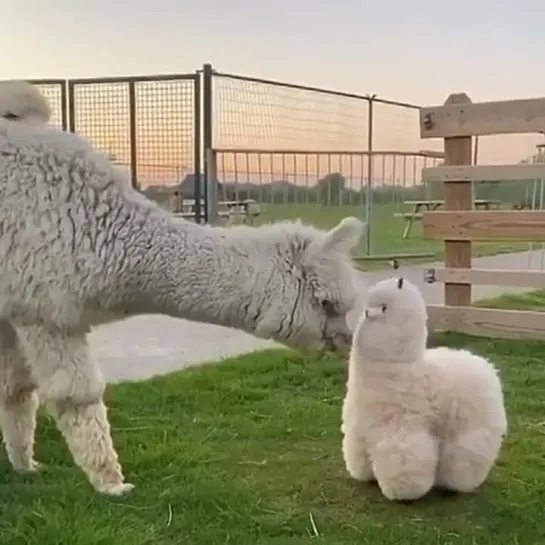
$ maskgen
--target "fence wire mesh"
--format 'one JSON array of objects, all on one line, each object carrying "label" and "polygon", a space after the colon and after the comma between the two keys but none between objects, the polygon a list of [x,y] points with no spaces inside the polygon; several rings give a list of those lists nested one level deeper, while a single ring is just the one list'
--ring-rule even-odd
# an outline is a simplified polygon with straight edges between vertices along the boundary
[{"label": "fence wire mesh", "polygon": [[137,176],[140,187],[163,185],[178,185],[185,181],[185,191],[192,192],[194,187],[194,150],[195,140],[194,127],[195,103],[193,79],[176,79],[135,82],[136,135],[135,139],[137,163]]},{"label": "fence wire mesh", "polygon": [[408,200],[440,198],[433,190],[440,185],[424,185],[421,181],[421,168],[437,165],[442,159],[441,154],[431,154],[403,152],[388,150],[372,152],[338,152],[270,151],[254,149],[220,150],[216,151],[217,192],[219,201],[243,201],[251,198],[260,204],[260,217],[257,223],[297,218],[309,223],[323,227],[330,227],[348,215],[356,216],[371,224],[370,237],[357,251],[362,255],[370,253],[407,252],[407,242],[401,237],[404,231],[403,204]]},{"label": "fence wire mesh", "polygon": [[69,82],[72,118],[71,128],[92,142],[100,149],[109,154],[117,164],[126,166],[131,170],[134,182],[143,189],[153,186],[184,186],[184,191],[192,193],[195,187],[195,75],[175,75],[166,77],[131,78],[119,81],[103,80],[94,81],[78,80]]},{"label": "fence wire mesh", "polygon": [[222,185],[221,196],[227,199],[254,199],[265,204],[289,205],[318,204],[326,206],[359,205],[365,203],[365,190],[368,180],[369,155],[365,152],[305,152],[250,150],[217,150],[217,173]]},{"label": "fence wire mesh", "polygon": [[218,148],[251,148],[316,151],[324,150],[341,151],[348,150],[367,150],[368,142],[369,107],[367,97],[239,76],[215,74],[213,78],[214,116],[214,146]]},{"label": "fence wire mesh", "polygon": [[434,149],[438,151],[442,149],[442,141],[438,140],[431,143],[420,138],[419,106],[388,101],[376,97],[373,101],[373,125],[372,137],[373,149],[380,150],[411,151],[415,152],[424,149]]},{"label": "fence wire mesh", "polygon": [[113,160],[124,165],[131,165],[131,141],[129,87],[129,81],[110,82],[69,81],[69,93],[71,109],[71,129],[90,141],[98,148],[110,155]]},{"label": "fence wire mesh", "polygon": [[51,116],[50,123],[55,126],[64,129],[68,128],[67,104],[66,93],[67,93],[65,80],[50,80],[46,81],[42,80],[30,80],[30,83],[34,84],[47,101],[51,109]]}]

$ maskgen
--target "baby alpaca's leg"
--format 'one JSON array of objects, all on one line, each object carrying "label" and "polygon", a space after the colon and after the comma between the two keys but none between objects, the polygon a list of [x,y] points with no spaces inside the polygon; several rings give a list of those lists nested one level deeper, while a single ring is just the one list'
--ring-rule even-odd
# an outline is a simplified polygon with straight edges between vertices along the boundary
[{"label": "baby alpaca's leg", "polygon": [[391,500],[415,500],[425,495],[434,485],[438,459],[438,447],[436,439],[425,431],[394,433],[390,435],[385,434],[382,439],[370,452],[373,465],[373,469],[380,488],[385,497]]},{"label": "baby alpaca's leg", "polygon": [[503,439],[501,431],[491,431],[487,429],[476,429],[460,435],[452,440],[446,441],[441,445],[437,479],[437,484],[458,492],[470,493],[476,490],[485,480],[498,456]]},{"label": "baby alpaca's leg", "polygon": [[365,482],[373,481],[375,478],[372,465],[363,440],[353,432],[349,432],[344,434],[342,445],[342,450],[346,468],[351,477],[357,480]]},{"label": "baby alpaca's leg", "polygon": [[36,414],[39,404],[38,398],[31,375],[24,358],[17,333],[11,323],[4,319],[0,319],[0,426],[6,451],[13,468],[17,471],[24,472],[33,472],[37,470],[39,464],[33,459],[35,429],[36,425]]},{"label": "baby alpaca's leg", "polygon": [[92,484],[100,492],[117,495],[131,490],[133,486],[125,482],[111,437],[106,408],[102,401],[104,382],[99,369],[90,358],[85,335],[70,335],[49,329],[33,327],[25,329],[26,348],[33,357],[29,358],[38,386],[40,397],[46,403],[66,441],[77,464],[84,470]]}]

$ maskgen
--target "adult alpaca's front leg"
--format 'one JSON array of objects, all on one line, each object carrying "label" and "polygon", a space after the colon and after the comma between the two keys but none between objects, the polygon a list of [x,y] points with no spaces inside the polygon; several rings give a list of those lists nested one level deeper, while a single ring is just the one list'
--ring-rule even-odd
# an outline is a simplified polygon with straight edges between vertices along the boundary
[{"label": "adult alpaca's front leg", "polygon": [[4,319],[0,319],[0,426],[6,451],[13,468],[20,472],[35,472],[39,465],[33,458],[36,415],[39,403],[33,380],[22,351],[17,332],[10,322]]},{"label": "adult alpaca's front leg", "polygon": [[132,489],[133,485],[124,482],[124,478],[111,437],[106,408],[102,400],[104,389],[104,382],[99,369],[90,357],[87,341],[84,334],[78,335],[68,334],[43,327],[25,328],[26,347],[33,356],[30,362],[38,387],[40,399],[46,403],[67,443],[75,461],[84,471],[93,485],[98,491],[108,494],[119,495]]}]

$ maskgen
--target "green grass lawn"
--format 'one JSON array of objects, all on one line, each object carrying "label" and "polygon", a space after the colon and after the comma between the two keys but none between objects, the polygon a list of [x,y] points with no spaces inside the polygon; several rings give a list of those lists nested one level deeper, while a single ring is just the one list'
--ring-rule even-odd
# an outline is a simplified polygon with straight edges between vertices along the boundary
[{"label": "green grass lawn", "polygon": [[355,483],[345,473],[340,450],[340,414],[346,375],[344,363],[332,358],[317,359],[284,350],[267,351],[145,382],[110,386],[107,397],[115,440],[128,480],[137,486],[132,494],[117,499],[96,494],[76,467],[50,418],[41,416],[37,436],[37,457],[47,465],[36,477],[13,474],[4,455],[0,456],[0,545],[303,545],[307,544],[436,545],[457,544],[478,545],[537,544],[545,542],[543,507],[545,500],[545,365],[545,344],[478,339],[459,335],[442,335],[441,341],[452,346],[468,346],[496,361],[503,375],[511,429],[500,460],[488,483],[477,494],[469,496],[446,496],[435,493],[411,505],[389,503],[375,486]]},{"label": "green grass lawn", "polygon": [[503,295],[497,298],[481,300],[474,305],[476,306],[488,308],[522,310],[545,311],[545,290],[538,290],[525,293],[509,295],[511,294]]},{"label": "green grass lawn", "polygon": [[[394,217],[395,213],[405,210],[400,206],[392,205],[375,205],[373,207],[373,220],[371,224],[371,236],[372,240],[371,249],[372,254],[385,254],[431,252],[435,254],[436,259],[443,260],[443,243],[439,241],[424,240],[422,233],[422,222],[415,223],[408,239],[403,239],[404,222],[402,218]],[[304,221],[323,228],[328,228],[333,226],[346,216],[355,216],[365,220],[365,206],[328,206],[312,204],[264,204],[262,208],[261,222],[267,222],[290,219],[300,218]],[[479,242],[473,244],[473,255],[477,257],[530,249],[528,243],[506,242]],[[358,256],[365,255],[366,251],[363,243],[357,251]],[[430,261],[429,257],[423,260]]]}]

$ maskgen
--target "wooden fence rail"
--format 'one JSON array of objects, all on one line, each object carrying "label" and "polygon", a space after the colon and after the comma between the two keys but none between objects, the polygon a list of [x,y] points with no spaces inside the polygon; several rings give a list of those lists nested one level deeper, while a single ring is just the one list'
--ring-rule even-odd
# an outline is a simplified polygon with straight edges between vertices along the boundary
[{"label": "wooden fence rail", "polygon": [[522,270],[491,270],[473,269],[471,265],[472,241],[545,241],[545,211],[509,210],[476,211],[472,209],[472,182],[516,181],[531,179],[545,179],[545,164],[497,165],[472,165],[472,137],[484,135],[545,132],[545,98],[478,103],[473,103],[466,94],[454,94],[449,96],[444,105],[422,108],[420,112],[420,130],[422,138],[444,138],[445,166],[422,169],[422,181],[444,183],[445,204],[443,210],[426,212],[423,216],[423,232],[425,238],[443,240],[445,245],[445,267],[428,271],[428,280],[443,282],[445,287],[445,306],[429,305],[430,329],[449,330],[478,335],[508,338],[545,339],[545,312],[488,309],[471,307],[471,285],[476,284],[518,286],[538,289],[545,288],[545,272]]}]

